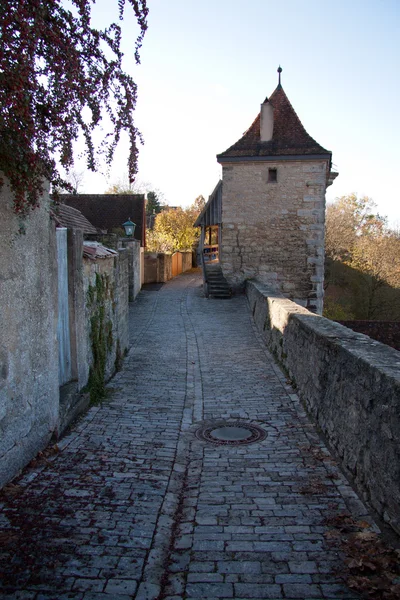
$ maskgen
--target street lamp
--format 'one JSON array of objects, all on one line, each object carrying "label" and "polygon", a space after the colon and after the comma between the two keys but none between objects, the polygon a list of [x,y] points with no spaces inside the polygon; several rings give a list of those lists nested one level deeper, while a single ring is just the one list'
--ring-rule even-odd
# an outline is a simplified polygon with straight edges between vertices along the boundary
[{"label": "street lamp", "polygon": [[136,224],[131,221],[129,216],[128,222],[127,220],[123,225],[124,229],[125,229],[125,233],[127,237],[133,237],[136,225]]}]

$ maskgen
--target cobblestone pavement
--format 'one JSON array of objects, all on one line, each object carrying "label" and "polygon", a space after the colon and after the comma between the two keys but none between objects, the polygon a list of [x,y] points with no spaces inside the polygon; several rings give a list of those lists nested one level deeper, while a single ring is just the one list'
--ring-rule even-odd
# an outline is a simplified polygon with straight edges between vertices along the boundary
[{"label": "cobblestone pavement", "polygon": [[[355,598],[337,579],[343,564],[334,546],[323,536],[329,528],[325,520],[349,508],[356,519],[367,512],[344,479],[302,409],[295,394],[267,352],[254,329],[244,295],[223,301],[203,298],[199,273],[189,273],[173,280],[158,290],[142,291],[131,310],[131,349],[122,370],[109,385],[110,397],[99,406],[91,408],[60,444],[60,453],[34,461],[3,495],[0,507],[2,598],[46,600],[52,599],[107,600],[257,598],[268,599]],[[197,427],[222,420],[260,425],[268,435],[254,444],[231,446],[213,444],[196,438]]]}]

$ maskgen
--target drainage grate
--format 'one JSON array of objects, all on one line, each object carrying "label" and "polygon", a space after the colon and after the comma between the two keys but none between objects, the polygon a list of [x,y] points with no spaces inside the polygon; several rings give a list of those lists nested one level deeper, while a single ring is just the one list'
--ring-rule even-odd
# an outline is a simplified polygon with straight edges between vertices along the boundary
[{"label": "drainage grate", "polygon": [[210,442],[216,445],[241,445],[248,444],[264,440],[267,434],[262,428],[256,425],[246,423],[246,422],[237,421],[235,422],[219,422],[200,427],[196,432],[196,436],[199,440]]}]

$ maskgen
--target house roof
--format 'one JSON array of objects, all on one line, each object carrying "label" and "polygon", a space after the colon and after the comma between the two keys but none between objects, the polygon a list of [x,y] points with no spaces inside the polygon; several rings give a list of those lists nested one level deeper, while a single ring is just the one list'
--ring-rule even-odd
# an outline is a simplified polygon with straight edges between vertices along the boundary
[{"label": "house roof", "polygon": [[100,243],[95,241],[83,241],[83,257],[89,259],[94,260],[98,258],[109,258],[118,255],[118,252],[104,246]]},{"label": "house roof", "polygon": [[264,103],[269,102],[273,108],[273,133],[271,141],[261,143],[260,134],[260,112],[250,127],[239,140],[224,152],[216,156],[219,162],[224,162],[232,158],[236,159],[256,157],[260,160],[270,157],[280,157],[320,155],[330,156],[331,152],[319,145],[306,131],[280,84],[279,84],[269,99],[267,97]]},{"label": "house roof", "polygon": [[221,179],[215,187],[213,191],[199,216],[197,218],[193,226],[196,227],[205,226],[218,225],[222,223],[222,185],[223,183]]},{"label": "house roof", "polygon": [[83,231],[83,233],[94,234],[98,233],[96,229],[80,211],[75,208],[68,206],[64,204],[58,204],[54,211],[54,217],[56,220],[58,225],[68,228],[75,229],[79,229]]},{"label": "house roof", "polygon": [[109,232],[116,228],[122,228],[123,223],[130,218],[136,225],[134,238],[140,240],[142,246],[145,246],[146,242],[145,233],[146,229],[145,210],[145,199],[144,194],[60,194],[59,198],[61,202],[67,205],[80,210],[87,219],[99,230]]}]

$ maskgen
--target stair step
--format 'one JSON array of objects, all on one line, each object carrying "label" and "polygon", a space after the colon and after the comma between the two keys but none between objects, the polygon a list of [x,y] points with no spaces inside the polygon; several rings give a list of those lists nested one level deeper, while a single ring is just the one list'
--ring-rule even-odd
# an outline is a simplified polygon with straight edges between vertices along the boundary
[{"label": "stair step", "polygon": [[205,268],[206,277],[208,285],[208,296],[218,299],[227,299],[231,298],[231,289],[222,272],[222,270],[219,264],[215,264],[213,265],[207,265]]},{"label": "stair step", "polygon": [[229,286],[225,285],[217,285],[219,286],[209,284],[209,290],[213,290],[215,292],[221,291],[222,292],[229,292],[230,294],[230,290]]}]

